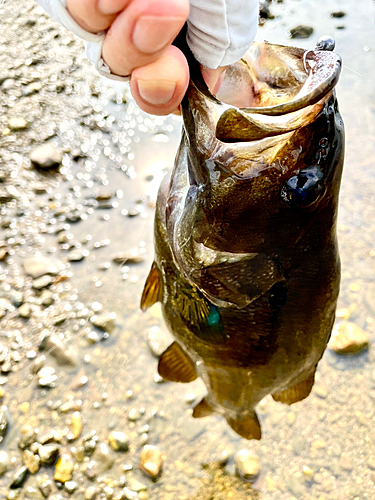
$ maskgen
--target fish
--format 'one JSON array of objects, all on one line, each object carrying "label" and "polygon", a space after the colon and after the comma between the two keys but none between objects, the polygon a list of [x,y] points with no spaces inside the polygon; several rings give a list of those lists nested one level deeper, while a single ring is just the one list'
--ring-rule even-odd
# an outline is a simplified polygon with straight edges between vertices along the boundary
[{"label": "fish", "polygon": [[142,294],[141,307],[144,311],[157,302],[161,303],[164,319],[175,340],[159,358],[158,373],[167,381],[187,383],[201,377],[208,392],[194,407],[192,417],[199,418],[219,413],[239,436],[248,439],[261,439],[261,427],[256,411],[257,404],[269,394],[277,401],[289,405],[305,399],[313,388],[315,372],[329,340],[334,321],[340,281],[340,262],[336,231],[339,191],[344,159],[344,128],[335,93],[335,87],[341,71],[341,58],[333,50],[333,43],[320,43],[313,51],[261,42],[254,42],[243,58],[228,68],[218,95],[213,96],[198,72],[193,72],[182,106],[183,128],[181,141],[172,171],[163,180],[157,197],[154,229],[155,257]]}]

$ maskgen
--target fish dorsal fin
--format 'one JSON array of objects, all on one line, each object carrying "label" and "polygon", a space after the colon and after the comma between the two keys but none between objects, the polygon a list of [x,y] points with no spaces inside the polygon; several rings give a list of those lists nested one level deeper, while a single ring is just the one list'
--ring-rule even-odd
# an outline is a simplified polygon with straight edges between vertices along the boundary
[{"label": "fish dorsal fin", "polygon": [[165,380],[175,382],[188,383],[197,379],[197,376],[194,363],[184,350],[180,346],[175,340],[164,352],[159,359],[158,370],[159,375]]},{"label": "fish dorsal fin", "polygon": [[272,396],[275,401],[290,405],[300,401],[308,397],[312,389],[314,382],[315,372],[304,380],[300,382],[289,388],[279,392],[273,393]]},{"label": "fish dorsal fin", "polygon": [[155,262],[153,262],[151,269],[145,283],[144,289],[142,294],[141,303],[141,310],[145,311],[154,304],[160,300],[161,288],[161,279],[160,272]]},{"label": "fish dorsal fin", "polygon": [[244,438],[249,440],[252,439],[261,440],[261,429],[259,420],[256,413],[254,412],[248,416],[244,417],[232,418],[227,418],[227,421],[231,428],[239,435]]},{"label": "fish dorsal fin", "polygon": [[208,402],[206,398],[204,398],[194,407],[192,416],[195,418],[201,418],[206,417],[214,413],[214,411],[210,404]]},{"label": "fish dorsal fin", "polygon": [[264,294],[275,284],[285,279],[278,266],[271,258],[264,254],[256,253],[252,254],[244,255],[240,258],[236,259],[236,254],[233,254],[233,258],[201,269],[199,278],[201,291],[217,306],[225,307],[225,303],[233,304],[240,308],[245,307],[259,297]]}]

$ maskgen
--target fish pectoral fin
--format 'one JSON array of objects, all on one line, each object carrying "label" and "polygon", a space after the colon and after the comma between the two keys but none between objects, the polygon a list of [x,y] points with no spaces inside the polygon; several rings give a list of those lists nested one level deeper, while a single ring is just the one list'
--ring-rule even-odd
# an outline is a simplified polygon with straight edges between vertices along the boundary
[{"label": "fish pectoral fin", "polygon": [[244,438],[249,440],[252,439],[261,440],[261,428],[259,420],[256,413],[254,412],[248,416],[235,418],[227,418],[227,421],[230,427],[239,435]]},{"label": "fish pectoral fin", "polygon": [[207,398],[204,398],[194,407],[192,416],[195,418],[201,418],[206,417],[214,413],[213,409],[206,399]]},{"label": "fish pectoral fin", "polygon": [[160,300],[161,288],[161,279],[160,272],[155,262],[153,262],[151,269],[147,278],[145,284],[141,299],[141,304],[140,306],[142,311],[146,311],[150,307]]},{"label": "fish pectoral fin", "polygon": [[202,272],[202,280],[201,278],[202,291],[205,290],[214,304],[216,298],[220,301],[218,305],[222,305],[221,301],[232,303],[240,308],[245,307],[253,301],[268,291],[276,283],[282,281],[284,277],[275,261],[271,258],[264,254],[257,253],[233,262],[228,261],[205,268]]},{"label": "fish pectoral fin", "polygon": [[195,365],[191,359],[175,340],[163,353],[159,359],[158,370],[159,375],[165,380],[175,382],[188,383],[197,379],[197,373],[196,375]]},{"label": "fish pectoral fin", "polygon": [[314,384],[315,370],[314,373],[304,380],[296,384],[289,388],[279,392],[273,393],[272,396],[275,401],[290,405],[300,401],[308,397],[311,391]]}]

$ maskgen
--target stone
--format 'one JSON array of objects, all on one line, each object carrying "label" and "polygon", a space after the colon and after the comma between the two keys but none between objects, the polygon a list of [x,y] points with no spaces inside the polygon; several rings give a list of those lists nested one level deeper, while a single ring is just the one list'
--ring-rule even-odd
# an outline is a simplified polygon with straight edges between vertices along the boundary
[{"label": "stone", "polygon": [[375,455],[370,455],[367,460],[367,465],[370,469],[375,470]]},{"label": "stone", "polygon": [[93,458],[98,462],[99,468],[101,472],[107,471],[112,468],[114,462],[114,458],[111,456],[110,451],[108,447],[105,443],[102,443],[97,446]]},{"label": "stone", "polygon": [[56,464],[54,474],[54,479],[63,483],[71,480],[74,466],[74,464],[70,456],[65,454],[60,457]]},{"label": "stone", "polygon": [[156,480],[160,475],[162,471],[163,463],[163,458],[160,450],[155,446],[149,445],[145,445],[142,450],[140,457],[139,466],[140,470],[154,480]]},{"label": "stone", "polygon": [[60,453],[60,448],[61,447],[56,444],[48,444],[44,445],[40,444],[39,447],[38,454],[40,458],[40,462],[44,465],[53,465],[56,461]]},{"label": "stone", "polygon": [[74,481],[66,481],[64,485],[64,489],[70,494],[74,493],[78,488],[78,484]]},{"label": "stone", "polygon": [[115,329],[116,325],[115,321],[116,315],[115,313],[100,313],[102,314],[97,314],[91,317],[91,323],[98,328],[108,333],[110,333]]},{"label": "stone", "polygon": [[37,486],[42,493],[45,498],[47,498],[50,494],[52,490],[52,483],[49,478],[50,477],[46,474],[42,474],[44,475],[38,475],[36,479],[36,482]]},{"label": "stone", "polygon": [[92,486],[90,487],[88,487],[85,491],[85,497],[84,495],[85,500],[95,500],[98,494],[98,489]]},{"label": "stone", "polygon": [[355,323],[346,321],[339,323],[334,326],[331,339],[327,347],[338,354],[355,354],[361,351],[369,348],[369,335],[357,325]]},{"label": "stone", "polygon": [[134,251],[120,253],[114,256],[112,260],[116,263],[121,265],[126,264],[138,264],[143,262],[145,257],[141,256],[137,250],[132,250]]},{"label": "stone", "polygon": [[82,420],[81,413],[77,411],[73,413],[72,418],[72,431],[74,438],[75,439],[76,439],[81,435],[82,429]]},{"label": "stone", "polygon": [[259,474],[261,469],[259,458],[248,450],[244,449],[237,452],[234,458],[235,466],[237,474],[243,479],[250,482],[255,480]]},{"label": "stone", "polygon": [[25,489],[25,497],[32,500],[44,500],[44,496],[41,491],[33,487],[29,486]]},{"label": "stone", "polygon": [[345,470],[347,471],[351,471],[353,468],[353,463],[349,456],[345,454],[343,454],[340,458],[339,463],[340,467]]},{"label": "stone", "polygon": [[25,450],[22,455],[22,460],[24,464],[28,469],[30,473],[35,474],[37,473],[40,467],[40,459],[39,455],[33,453],[29,450]]},{"label": "stone", "polygon": [[12,304],[16,307],[20,307],[24,302],[24,295],[22,291],[12,290],[9,297]]},{"label": "stone", "polygon": [[37,290],[41,290],[49,286],[54,282],[54,278],[48,275],[45,275],[33,280],[32,287]]},{"label": "stone", "polygon": [[8,126],[11,130],[15,131],[19,131],[24,130],[27,128],[28,128],[29,124],[24,118],[20,117],[13,117],[8,120]]},{"label": "stone", "polygon": [[29,472],[26,466],[22,466],[21,468],[17,470],[15,474],[13,475],[12,480],[10,484],[10,488],[12,489],[21,488],[28,476]]},{"label": "stone", "polygon": [[18,316],[21,318],[25,319],[29,319],[31,315],[32,312],[31,307],[29,303],[23,303],[18,309]]},{"label": "stone", "polygon": [[83,260],[84,258],[82,251],[78,250],[73,250],[69,252],[67,256],[68,261],[73,262],[78,262]]},{"label": "stone", "polygon": [[6,434],[8,427],[9,422],[8,417],[8,411],[7,407],[4,405],[0,407],[0,443],[2,442],[4,437]]},{"label": "stone", "polygon": [[24,258],[23,265],[24,269],[27,275],[31,276],[34,279],[38,278],[47,274],[52,275],[56,275],[60,273],[65,267],[63,263],[55,257],[36,256]]},{"label": "stone", "polygon": [[41,295],[40,297],[40,301],[43,306],[48,307],[54,303],[53,293],[52,292],[48,290],[44,290]]},{"label": "stone", "polygon": [[70,347],[62,340],[55,334],[51,332],[47,329],[44,329],[41,334],[41,340],[39,346],[39,350],[48,352],[56,360],[58,364],[62,366],[66,365],[68,366],[75,367],[77,363],[76,355]]},{"label": "stone", "polygon": [[303,39],[308,38],[312,35],[313,31],[314,31],[312,27],[303,25],[299,25],[294,28],[291,29],[289,33],[290,37],[293,39],[297,38],[298,39]]},{"label": "stone", "polygon": [[49,387],[51,388],[55,386],[55,383],[57,379],[57,375],[55,374],[55,370],[51,367],[44,367],[39,370],[38,375],[38,382],[39,386],[44,387]]},{"label": "stone", "polygon": [[60,151],[55,148],[52,144],[47,143],[36,147],[36,148],[31,151],[29,158],[34,165],[39,168],[44,169],[57,169],[62,161],[62,155]]},{"label": "stone", "polygon": [[343,11],[333,11],[335,12],[331,12],[329,16],[332,18],[342,18],[346,16],[346,13]]},{"label": "stone", "polygon": [[147,486],[132,476],[131,476],[129,477],[128,478],[127,485],[130,490],[134,492],[138,492],[147,490]]},{"label": "stone", "polygon": [[160,357],[163,352],[168,348],[171,343],[172,338],[168,334],[158,327],[152,327],[147,334],[147,340],[148,346],[153,356]]},{"label": "stone", "polygon": [[108,439],[109,443],[113,450],[118,451],[128,451],[129,447],[129,438],[125,433],[116,431],[112,431],[109,435]]},{"label": "stone", "polygon": [[8,455],[6,451],[0,451],[0,477],[6,473],[10,465],[10,460]]},{"label": "stone", "polygon": [[21,438],[18,443],[18,447],[22,450],[24,450],[36,442],[37,438],[37,433],[34,429],[30,429],[30,430],[23,434]]},{"label": "stone", "polygon": [[0,203],[6,203],[13,200],[14,198],[14,196],[9,192],[8,187],[0,187]]}]

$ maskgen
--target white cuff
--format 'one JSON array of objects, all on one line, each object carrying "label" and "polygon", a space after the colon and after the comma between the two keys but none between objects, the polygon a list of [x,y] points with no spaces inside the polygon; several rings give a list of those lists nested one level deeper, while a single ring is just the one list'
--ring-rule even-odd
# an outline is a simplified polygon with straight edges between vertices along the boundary
[{"label": "white cuff", "polygon": [[102,57],[102,47],[105,36],[104,32],[94,34],[85,30],[74,21],[66,7],[66,0],[36,0],[46,11],[50,16],[70,31],[84,40],[88,59],[93,63],[99,74],[108,78],[119,81],[127,82],[130,80],[130,76],[120,76],[112,73]]}]

